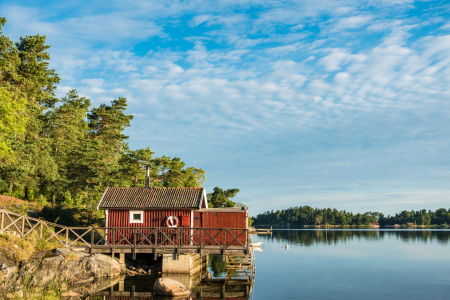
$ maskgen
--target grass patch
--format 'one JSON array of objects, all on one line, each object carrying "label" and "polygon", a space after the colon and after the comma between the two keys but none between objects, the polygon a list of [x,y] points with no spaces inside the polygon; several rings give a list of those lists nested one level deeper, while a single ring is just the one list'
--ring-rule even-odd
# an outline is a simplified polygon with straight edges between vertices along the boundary
[{"label": "grass patch", "polygon": [[17,236],[6,234],[0,234],[0,251],[2,255],[17,264],[21,261],[24,260],[30,259],[35,252],[40,251],[48,251],[58,248],[58,242],[52,242],[46,241],[43,238],[39,239],[32,235],[25,238],[21,238]]},{"label": "grass patch", "polygon": [[32,285],[29,277],[28,280],[24,280],[24,284],[16,286],[17,285],[9,286],[0,290],[0,299],[12,299],[17,300],[28,299],[51,300],[61,299],[64,287],[66,286],[57,281],[43,287],[37,287]]},{"label": "grass patch", "polygon": [[12,196],[2,195],[0,195],[0,206],[6,208],[24,204],[28,203],[27,202],[23,200],[16,198]]},{"label": "grass patch", "polygon": [[75,260],[79,260],[79,256],[77,256],[77,255],[73,253],[69,253],[66,257],[66,260],[70,260],[74,261]]}]

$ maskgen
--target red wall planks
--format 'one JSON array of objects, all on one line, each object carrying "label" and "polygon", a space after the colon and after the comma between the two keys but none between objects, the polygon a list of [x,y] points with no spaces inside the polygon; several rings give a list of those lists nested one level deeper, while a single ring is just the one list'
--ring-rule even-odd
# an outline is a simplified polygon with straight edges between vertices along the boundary
[{"label": "red wall planks", "polygon": [[[246,245],[247,237],[247,233],[240,235],[243,231],[235,229],[247,229],[247,211],[231,212],[210,211],[204,210],[202,211],[194,211],[194,227],[211,228],[221,228],[219,229],[227,228],[229,232],[225,233],[227,245],[234,245],[239,246],[240,244]],[[212,245],[223,244],[224,238],[223,232],[211,229],[207,231],[214,239],[207,235],[203,235],[203,244]],[[196,243],[200,241],[196,239]],[[238,242],[233,237],[237,238]]]},{"label": "red wall planks", "polygon": [[[179,219],[179,223],[178,227],[190,227],[191,210],[159,209],[149,210],[144,210],[143,223],[130,223],[129,218],[129,210],[108,210],[108,223],[106,227],[118,227],[141,228],[165,227],[165,221],[168,216],[175,216]],[[133,244],[133,235],[132,231],[125,229],[121,229],[120,233],[116,232],[115,237],[116,244],[120,241],[120,244],[124,245],[128,244],[127,240]],[[143,234],[147,235],[147,239],[153,243],[157,242],[152,238],[150,230],[143,230]],[[189,233],[189,229],[180,237],[182,243],[186,243],[188,241]],[[171,231],[175,231],[168,228],[165,232],[171,239],[176,240],[177,236]],[[108,241],[112,242],[113,239],[111,231],[108,235]],[[164,237],[159,236],[158,243],[164,240]],[[144,239],[138,238],[135,243],[139,243]],[[144,245],[149,243],[145,240],[144,240]],[[162,242],[165,244],[169,244],[169,242]],[[187,224],[186,220],[190,220]]]},{"label": "red wall planks", "polygon": [[106,227],[135,227],[139,228],[146,227],[165,227],[165,221],[168,216],[177,216],[180,222],[179,227],[190,227],[190,221],[186,226],[186,223],[181,224],[183,219],[190,220],[191,210],[183,210],[157,209],[153,210],[144,210],[144,223],[129,223],[129,210],[108,210],[108,224],[106,224]]}]

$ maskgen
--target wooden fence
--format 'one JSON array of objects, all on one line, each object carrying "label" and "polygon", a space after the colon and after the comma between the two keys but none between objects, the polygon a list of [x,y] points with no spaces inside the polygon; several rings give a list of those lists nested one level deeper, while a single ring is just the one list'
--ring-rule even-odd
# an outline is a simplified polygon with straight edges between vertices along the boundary
[{"label": "wooden fence", "polygon": [[0,214],[0,233],[11,233],[23,237],[34,236],[38,239],[59,243],[64,247],[84,247],[86,251],[101,253],[153,253],[156,257],[157,253],[172,253],[176,254],[189,253],[240,254],[249,253],[248,229],[210,228],[189,228],[185,227],[169,228],[165,227],[145,228],[119,227],[67,227],[1,209]]}]

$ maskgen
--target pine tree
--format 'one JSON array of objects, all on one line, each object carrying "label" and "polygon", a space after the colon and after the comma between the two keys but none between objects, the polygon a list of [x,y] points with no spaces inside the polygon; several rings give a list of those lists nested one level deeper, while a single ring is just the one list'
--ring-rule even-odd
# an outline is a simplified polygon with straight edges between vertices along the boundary
[{"label": "pine tree", "polygon": [[[12,193],[13,189],[23,190],[26,198],[29,188],[38,188],[42,179],[51,180],[57,176],[55,163],[49,155],[50,145],[49,137],[43,136],[43,110],[58,102],[53,94],[60,77],[49,66],[48,61],[50,57],[46,50],[50,47],[45,44],[45,36],[28,36],[24,38],[20,38],[20,42],[14,45],[10,39],[1,34],[0,39],[0,83],[5,101],[14,101],[19,102],[24,101],[28,118],[24,119],[27,129],[24,135],[20,134],[20,130],[15,131],[14,138],[1,142],[9,147],[9,154],[14,156],[7,161],[3,161],[1,170],[2,180],[8,187],[9,192]],[[0,24],[4,25],[7,21],[1,17]],[[22,105],[17,105],[20,113]]]},{"label": "pine tree", "polygon": [[76,90],[71,90],[66,97],[61,99],[61,105],[54,109],[47,112],[45,116],[46,120],[45,135],[51,139],[51,144],[52,148],[51,155],[57,166],[58,170],[58,175],[56,179],[48,183],[50,185],[52,202],[55,204],[57,193],[62,200],[64,194],[67,190],[71,192],[75,195],[79,189],[76,183],[76,174],[72,174],[72,170],[76,169],[76,165],[79,160],[77,156],[79,152],[75,150],[81,146],[88,135],[88,124],[86,120],[90,104],[90,100],[79,96]]}]

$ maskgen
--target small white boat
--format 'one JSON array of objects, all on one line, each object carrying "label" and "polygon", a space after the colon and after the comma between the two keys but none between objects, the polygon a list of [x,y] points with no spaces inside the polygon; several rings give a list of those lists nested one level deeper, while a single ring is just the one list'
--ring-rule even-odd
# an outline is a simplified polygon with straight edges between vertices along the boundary
[{"label": "small white boat", "polygon": [[249,244],[253,247],[260,247],[261,246],[263,242],[253,242],[255,243],[251,243]]},{"label": "small white boat", "polygon": [[289,245],[287,243],[285,246],[286,251],[287,250],[289,250]]}]

